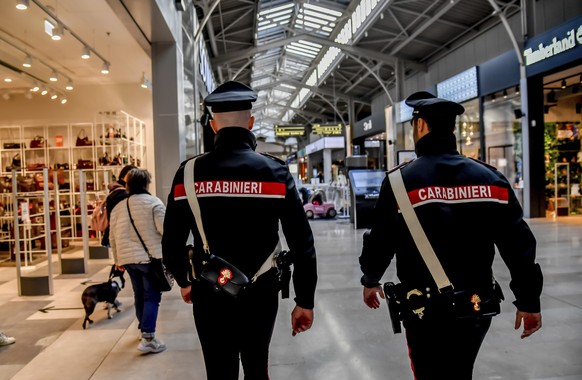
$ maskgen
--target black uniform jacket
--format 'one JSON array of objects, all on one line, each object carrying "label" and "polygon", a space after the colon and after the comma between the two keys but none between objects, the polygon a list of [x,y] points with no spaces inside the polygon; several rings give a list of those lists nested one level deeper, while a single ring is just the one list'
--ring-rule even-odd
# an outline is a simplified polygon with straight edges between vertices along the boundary
[{"label": "black uniform jacket", "polygon": [[[507,179],[493,167],[461,155],[456,150],[455,135],[441,135],[430,133],[418,141],[416,147],[418,158],[409,164],[400,167],[408,195],[420,222],[445,272],[456,289],[484,289],[492,280],[492,264],[497,247],[511,274],[510,287],[516,298],[515,304],[518,310],[526,312],[540,312],[540,297],[543,279],[539,265],[535,263],[535,238],[524,220],[522,210]],[[371,231],[365,234],[363,250],[359,260],[364,274],[361,281],[365,287],[376,286],[396,253],[397,275],[406,288],[413,289],[436,288],[435,283],[419,252],[399,210],[390,184],[386,176],[374,212],[374,223]]]},{"label": "black uniform jacket", "polygon": [[[312,232],[307,220],[292,177],[283,161],[254,152],[256,142],[253,134],[244,128],[228,127],[220,130],[215,137],[215,150],[198,158],[195,165],[195,182],[204,230],[212,253],[230,262],[244,272],[251,279],[276,247],[279,241],[278,230],[280,221],[294,261],[293,279],[297,305],[312,310],[317,277],[316,268],[316,257]],[[202,257],[202,242],[184,190],[184,162],[177,171],[167,203],[162,241],[164,262],[181,287],[189,286],[187,275],[189,265],[185,246],[189,231],[194,233],[195,257]]]}]

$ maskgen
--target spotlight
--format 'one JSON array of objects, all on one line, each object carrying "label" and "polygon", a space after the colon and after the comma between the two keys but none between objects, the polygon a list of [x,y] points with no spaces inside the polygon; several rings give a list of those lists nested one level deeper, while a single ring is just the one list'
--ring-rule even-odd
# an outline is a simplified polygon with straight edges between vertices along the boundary
[{"label": "spotlight", "polygon": [[41,94],[42,95],[44,96],[45,95],[49,92],[48,91],[45,87],[42,87]]},{"label": "spotlight", "polygon": [[565,80],[564,78],[561,82],[561,88],[564,89],[565,89],[567,85]]},{"label": "spotlight", "polygon": [[33,87],[32,87],[30,91],[33,92],[37,92],[41,89],[40,88],[36,82]]},{"label": "spotlight", "polygon": [[58,81],[58,76],[56,70],[53,70],[49,78],[50,81],[54,82]]},{"label": "spotlight", "polygon": [[496,97],[495,94],[492,94],[491,97],[491,101],[494,102],[496,101]]},{"label": "spotlight", "polygon": [[518,96],[520,92],[520,87],[518,84],[515,88],[515,91]]},{"label": "spotlight", "polygon": [[91,49],[87,46],[85,45],[83,48],[81,58],[87,60],[85,59],[89,59],[91,55]]},{"label": "spotlight", "polygon": [[19,10],[24,10],[28,9],[29,5],[29,0],[17,0],[16,8]]},{"label": "spotlight", "polygon": [[62,97],[60,102],[62,103],[60,104],[64,104],[63,105],[67,103],[67,99],[66,97]]},{"label": "spotlight", "polygon": [[73,84],[72,80],[69,80],[66,85],[65,89],[69,91],[72,91],[74,87],[73,88]]},{"label": "spotlight", "polygon": [[507,99],[508,95],[507,91],[505,88],[503,91],[503,98],[506,99]]},{"label": "spotlight", "polygon": [[22,64],[23,67],[30,68],[32,65],[32,57],[29,55],[28,54],[25,58],[24,62]]},{"label": "spotlight", "polygon": [[142,88],[146,89],[151,87],[151,82],[146,76],[144,71],[142,74],[141,84],[140,84]]},{"label": "spotlight", "polygon": [[50,97],[52,101],[53,100],[54,100],[58,98],[58,95],[54,92],[52,92]]},{"label": "spotlight", "polygon": [[102,67],[101,72],[103,74],[109,74],[109,64],[108,62],[104,62]]},{"label": "spotlight", "polygon": [[4,81],[7,83],[11,83],[12,81],[12,79],[7,77],[6,79],[5,77]]},{"label": "spotlight", "polygon": [[64,29],[61,23],[55,28],[53,29],[51,39],[56,41],[60,41],[62,38],[64,33]]}]

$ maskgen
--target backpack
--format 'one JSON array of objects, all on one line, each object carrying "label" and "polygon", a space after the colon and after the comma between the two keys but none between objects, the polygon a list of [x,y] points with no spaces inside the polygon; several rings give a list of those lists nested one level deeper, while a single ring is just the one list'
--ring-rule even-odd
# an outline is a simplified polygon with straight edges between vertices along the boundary
[{"label": "backpack", "polygon": [[[107,198],[104,199],[97,202],[95,207],[91,216],[91,229],[104,233],[108,227],[109,223],[107,213]],[[123,187],[119,187],[111,190],[109,194],[120,189],[123,189]]]},{"label": "backpack", "polygon": [[107,205],[106,198],[97,202],[96,206],[93,211],[91,218],[91,228],[96,231],[98,231],[102,233],[106,230],[109,225],[107,214],[106,203]]}]

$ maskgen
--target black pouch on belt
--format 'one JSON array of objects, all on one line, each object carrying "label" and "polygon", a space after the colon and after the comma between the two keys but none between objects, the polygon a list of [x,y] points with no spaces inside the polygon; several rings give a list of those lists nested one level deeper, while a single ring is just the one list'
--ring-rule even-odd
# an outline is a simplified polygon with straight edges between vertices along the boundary
[{"label": "black pouch on belt", "polygon": [[386,282],[383,286],[384,293],[386,298],[388,307],[391,324],[394,334],[402,333],[401,323],[403,316],[402,310],[401,289],[401,284],[395,284],[392,282]]},{"label": "black pouch on belt", "polygon": [[495,281],[491,287],[480,289],[472,289],[454,290],[442,295],[448,298],[449,308],[452,315],[457,318],[461,319],[465,318],[486,317],[491,317],[500,314],[500,304],[504,297],[500,285]]},{"label": "black pouch on belt", "polygon": [[250,282],[247,276],[235,266],[227,261],[217,256],[211,254],[207,262],[203,267],[200,273],[200,277],[214,285],[215,289],[224,291],[227,294],[233,297],[237,297],[240,293]]}]

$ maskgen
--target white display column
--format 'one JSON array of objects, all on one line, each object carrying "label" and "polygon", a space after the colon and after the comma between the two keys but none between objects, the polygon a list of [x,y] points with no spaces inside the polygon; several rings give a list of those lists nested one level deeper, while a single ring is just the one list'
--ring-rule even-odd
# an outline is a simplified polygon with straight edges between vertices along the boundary
[{"label": "white display column", "polygon": [[158,42],[152,44],[152,60],[154,137],[153,147],[155,163],[155,172],[153,180],[155,194],[165,202],[171,189],[173,177],[179,165],[186,157],[185,151],[186,147],[183,90],[183,61],[180,42]]},{"label": "white display column", "polygon": [[332,179],[332,150],[330,149],[324,149],[323,152],[323,164],[324,182],[328,184],[331,183]]}]

